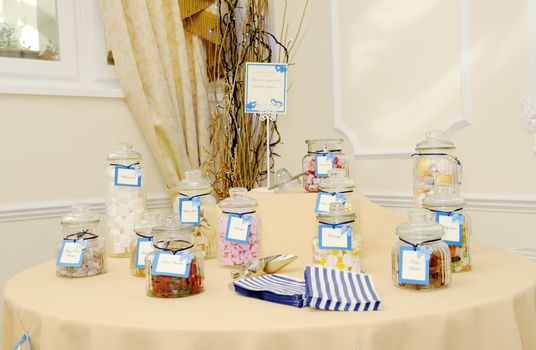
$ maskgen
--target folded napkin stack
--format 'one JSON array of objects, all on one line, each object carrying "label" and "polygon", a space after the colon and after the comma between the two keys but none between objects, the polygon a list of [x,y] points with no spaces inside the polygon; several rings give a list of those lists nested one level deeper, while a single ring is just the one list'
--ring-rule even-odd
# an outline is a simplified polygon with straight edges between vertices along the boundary
[{"label": "folded napkin stack", "polygon": [[343,311],[375,311],[381,309],[381,299],[376,291],[371,277],[366,274],[349,272],[336,269],[325,268],[321,266],[307,266],[304,273],[305,281],[277,274],[267,275],[241,279],[233,282],[236,292],[242,295],[287,305],[298,307],[308,306],[319,309]]}]

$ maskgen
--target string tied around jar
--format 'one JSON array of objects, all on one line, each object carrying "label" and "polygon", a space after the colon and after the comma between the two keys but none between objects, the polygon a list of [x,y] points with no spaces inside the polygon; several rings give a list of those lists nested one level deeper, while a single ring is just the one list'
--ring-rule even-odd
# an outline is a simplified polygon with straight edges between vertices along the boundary
[{"label": "string tied around jar", "polygon": [[332,227],[333,228],[337,228],[335,227],[344,225],[348,224],[356,222],[354,221],[356,220],[352,220],[348,221],[334,224],[332,223],[328,223],[323,221],[319,221],[320,224],[328,225]]},{"label": "string tied around jar", "polygon": [[236,215],[240,217],[241,219],[245,215],[256,213],[256,211],[251,211],[240,213],[226,211],[222,211],[222,213],[230,215]]},{"label": "string tied around jar", "polygon": [[94,239],[98,237],[98,235],[92,233],[87,229],[82,231],[70,234],[64,237],[63,240],[71,240],[74,242],[82,240],[84,241]]},{"label": "string tied around jar", "polygon": [[462,208],[458,208],[452,211],[443,211],[439,210],[429,209],[428,210],[435,213],[447,213],[449,217],[451,217],[453,218],[455,222],[462,223],[463,223],[464,219],[463,215],[464,214],[458,213],[464,209]]},{"label": "string tied around jar", "polygon": [[193,199],[205,196],[210,195],[210,192],[200,194],[192,195],[191,196],[183,193],[182,192],[178,192],[178,194],[184,197],[187,197],[189,201],[190,200],[194,200]]},{"label": "string tied around jar", "polygon": [[[194,247],[194,244],[188,241],[184,240],[167,240],[165,241],[159,241],[154,243],[153,246],[158,249],[164,251],[172,252],[174,256],[175,255],[179,252],[184,251],[190,249]],[[170,243],[176,243],[185,244],[185,246],[176,248],[169,248]]]},{"label": "string tied around jar", "polygon": [[419,156],[445,156],[449,157],[455,161],[456,162],[458,166],[460,166],[462,165],[460,160],[456,157],[450,154],[446,153],[438,153],[432,152],[430,153],[415,153],[410,156],[410,157]]},{"label": "string tied around jar", "polygon": [[413,250],[417,252],[417,257],[421,257],[424,253],[426,255],[427,259],[429,259],[432,253],[432,248],[428,247],[422,245],[426,243],[431,243],[439,241],[441,241],[441,238],[434,239],[420,242],[415,244],[401,238],[399,238],[399,240],[413,247]]},{"label": "string tied around jar", "polygon": [[110,166],[118,166],[127,168],[131,168],[137,165],[140,165],[140,162],[136,162],[134,163],[133,163],[129,165],[123,165],[114,163],[110,163]]}]

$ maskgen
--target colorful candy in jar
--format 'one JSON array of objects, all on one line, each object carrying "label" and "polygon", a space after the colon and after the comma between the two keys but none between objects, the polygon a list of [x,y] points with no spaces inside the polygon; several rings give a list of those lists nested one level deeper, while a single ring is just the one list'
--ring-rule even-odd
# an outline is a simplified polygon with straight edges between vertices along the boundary
[{"label": "colorful candy in jar", "polygon": [[445,134],[442,131],[436,130],[426,133],[426,139],[416,145],[416,153],[412,156],[415,157],[414,172],[414,203],[416,207],[422,207],[422,202],[425,196],[428,192],[433,191],[434,184],[449,184],[458,187],[461,183],[461,163],[453,154],[455,147],[454,143],[448,140]]},{"label": "colorful candy in jar", "polygon": [[217,226],[218,244],[218,260],[220,265],[225,266],[235,266],[260,257],[261,218],[256,212],[256,208],[258,204],[256,200],[247,196],[247,189],[243,188],[231,188],[229,191],[230,197],[220,202],[219,206],[222,210],[222,214],[219,218]]},{"label": "colorful candy in jar", "polygon": [[201,170],[197,169],[186,170],[184,180],[177,183],[175,189],[176,194],[173,203],[173,208],[174,212],[179,214],[181,223],[186,224],[194,225],[194,243],[197,249],[204,252],[206,259],[216,258],[217,250],[216,223],[216,199],[211,194],[211,184],[209,179],[202,174]]},{"label": "colorful candy in jar", "polygon": [[449,245],[451,261],[451,268],[452,272],[461,272],[470,271],[472,267],[471,256],[471,225],[469,216],[464,213],[463,207],[465,203],[464,198],[455,193],[455,187],[451,185],[440,185],[438,184],[434,186],[433,192],[426,196],[423,202],[423,207],[429,210],[432,214],[436,222],[443,226],[445,230],[445,234],[442,239]]},{"label": "colorful candy in jar", "polygon": [[132,275],[141,277],[145,276],[145,259],[147,254],[153,251],[153,238],[152,229],[157,226],[160,220],[160,215],[156,212],[145,212],[141,221],[134,226],[135,235],[131,238],[130,255],[130,270]]},{"label": "colorful candy in jar", "polygon": [[[178,277],[152,274],[148,277],[146,294],[151,297],[170,298],[184,297],[186,296],[198,294],[204,291],[203,281],[204,279],[204,272],[202,266],[195,257],[191,261],[188,276],[186,277]],[[153,261],[149,261],[147,264],[147,269],[152,269],[153,265]]]},{"label": "colorful candy in jar", "polygon": [[306,140],[308,147],[308,153],[302,158],[302,166],[304,177],[303,183],[304,189],[308,192],[315,192],[319,191],[320,180],[323,178],[328,176],[328,171],[332,169],[344,169],[348,176],[348,164],[347,159],[343,153],[341,147],[343,140],[341,139],[316,139],[314,140]]}]

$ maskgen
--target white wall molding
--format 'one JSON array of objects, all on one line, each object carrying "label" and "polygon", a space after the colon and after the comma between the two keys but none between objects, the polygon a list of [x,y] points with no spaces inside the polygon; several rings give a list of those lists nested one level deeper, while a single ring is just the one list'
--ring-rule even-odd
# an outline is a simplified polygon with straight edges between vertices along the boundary
[{"label": "white wall molding", "polygon": [[[485,212],[515,213],[523,214],[532,213],[536,213],[536,194],[520,194],[498,193],[463,193],[466,200],[464,209]],[[409,208],[413,207],[413,198],[411,194],[399,192],[371,191],[364,191],[364,193],[373,203],[387,207],[396,208]]]},{"label": "white wall molding", "polygon": [[[69,212],[73,203],[86,203],[90,205],[91,209],[100,214],[105,213],[105,204],[104,199],[86,198],[81,199],[65,200],[59,201],[22,203],[14,204],[0,205],[0,222],[7,222],[42,219],[57,218]],[[152,196],[147,197],[147,205],[148,209],[166,209],[171,207],[168,195],[163,194]]]},{"label": "white wall molding", "polygon": [[[333,84],[333,114],[335,129],[342,133],[349,140],[356,158],[383,158],[406,157],[414,153],[413,144],[403,148],[368,148],[362,145],[356,132],[344,121],[344,117],[342,113],[342,93],[341,88],[342,72],[342,68],[339,63],[341,58],[341,51],[340,32],[338,27],[340,10],[339,9],[340,4],[339,0],[331,0],[331,24]],[[461,105],[461,110],[460,115],[454,116],[450,123],[444,130],[449,138],[458,130],[471,124],[470,81],[470,54],[469,31],[469,7],[468,0],[460,0],[460,51]]]}]

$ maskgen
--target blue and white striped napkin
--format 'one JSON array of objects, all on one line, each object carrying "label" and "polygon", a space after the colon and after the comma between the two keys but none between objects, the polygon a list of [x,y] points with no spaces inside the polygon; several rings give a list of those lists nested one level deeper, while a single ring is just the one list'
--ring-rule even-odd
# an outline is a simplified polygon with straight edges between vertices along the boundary
[{"label": "blue and white striped napkin", "polygon": [[304,307],[305,285],[305,281],[277,274],[269,274],[248,278],[239,279],[233,282],[234,286],[236,292],[242,295],[282,304],[298,307]]},{"label": "blue and white striped napkin", "polygon": [[325,268],[321,266],[312,266],[307,266],[304,274],[306,287],[305,297],[307,306],[319,309],[343,311],[375,311],[381,309],[381,300],[373,285],[372,278],[366,274],[349,272],[337,269]]}]

